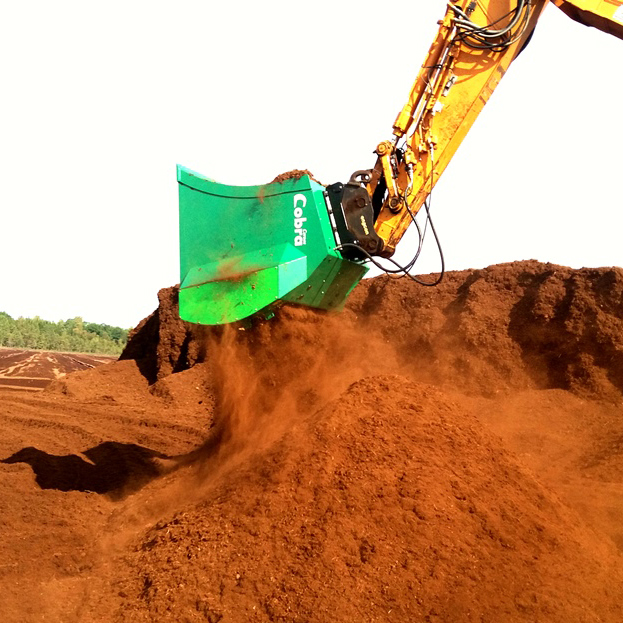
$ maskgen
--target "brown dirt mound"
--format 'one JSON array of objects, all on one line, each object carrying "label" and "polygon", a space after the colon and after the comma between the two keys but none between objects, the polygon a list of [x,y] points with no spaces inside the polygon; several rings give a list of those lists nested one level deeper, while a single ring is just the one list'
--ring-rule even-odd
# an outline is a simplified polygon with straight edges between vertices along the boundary
[{"label": "brown dirt mound", "polygon": [[434,388],[396,377],[375,377],[360,381],[306,421],[290,413],[288,432],[264,452],[254,454],[219,478],[214,476],[231,457],[220,455],[207,459],[194,486],[205,489],[200,503],[188,505],[168,520],[161,521],[143,534],[125,560],[129,567],[115,587],[124,597],[117,620],[158,621],[178,620],[181,613],[186,621],[275,621],[346,622],[362,620],[431,621],[619,621],[623,615],[622,574],[611,546],[603,543],[548,491],[534,481],[478,422]]},{"label": "brown dirt mound", "polygon": [[439,287],[427,290],[405,280],[373,279],[359,285],[342,315],[289,307],[245,332],[234,327],[207,330],[179,321],[175,287],[161,291],[159,309],[135,329],[120,362],[70,376],[36,397],[1,398],[0,497],[3,501],[0,579],[4,620],[28,623],[38,620],[89,621],[353,621],[599,621],[618,623],[623,615],[620,513],[623,509],[622,414],[623,271],[619,269],[572,269],[535,262],[515,263],[449,274]]},{"label": "brown dirt mound", "polygon": [[[348,302],[348,311],[339,318],[340,330],[351,332],[354,350],[359,350],[362,340],[380,334],[384,343],[400,354],[402,366],[418,379],[452,387],[472,394],[492,396],[501,391],[524,389],[568,389],[580,395],[621,403],[623,396],[623,268],[574,269],[532,261],[526,261],[492,266],[485,269],[447,273],[440,286],[425,289],[407,279],[378,278],[366,280],[357,287]],[[136,359],[150,381],[190,367],[205,359],[209,330],[182,322],[177,315],[177,295],[175,287],[160,291],[160,308],[132,333],[121,359]],[[306,322],[291,325],[290,332],[306,331],[311,355],[332,341],[333,331],[327,331],[327,314],[307,310],[299,314]],[[383,362],[389,351],[378,341],[364,346],[363,358],[376,362],[377,370],[388,371]],[[283,308],[279,315],[292,318],[291,308]],[[314,314],[318,320],[308,325]]]},{"label": "brown dirt mound", "polygon": [[[582,516],[585,521],[610,537],[623,553],[623,447],[621,443],[621,433],[623,422],[623,411],[620,406],[582,398],[566,390],[554,389],[550,390],[531,390],[498,396],[494,399],[474,401],[471,408],[483,424],[504,440],[506,446],[512,450],[526,466]],[[459,398],[465,406],[467,400]]]},{"label": "brown dirt mound", "polygon": [[348,305],[359,316],[367,330],[378,330],[400,350],[406,367],[428,381],[452,386],[471,393],[490,395],[510,389],[545,388],[568,389],[578,394],[611,400],[619,404],[623,396],[623,268],[574,269],[532,261],[525,261],[493,266],[484,269],[448,273],[442,283],[434,288],[423,288],[406,279],[394,280],[386,277],[365,281],[355,291]]},{"label": "brown dirt mound", "polygon": [[135,360],[146,379],[152,383],[171,374],[187,369],[205,359],[204,327],[185,322],[178,317],[178,286],[161,289],[158,294],[159,306],[152,314],[143,320],[129,334],[127,344],[119,359],[124,360]]},{"label": "brown dirt mound", "polygon": [[93,374],[91,370],[79,371],[51,383],[45,393],[54,394],[61,394],[82,402],[105,401],[126,403],[131,402],[138,402],[144,399],[148,389],[148,383],[139,369],[136,361],[129,360],[110,363]]}]

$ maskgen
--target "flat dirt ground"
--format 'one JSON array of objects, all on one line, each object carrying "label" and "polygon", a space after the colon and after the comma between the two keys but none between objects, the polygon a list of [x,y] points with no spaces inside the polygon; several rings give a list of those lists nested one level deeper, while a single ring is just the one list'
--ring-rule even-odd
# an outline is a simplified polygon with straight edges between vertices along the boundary
[{"label": "flat dirt ground", "polygon": [[436,289],[384,277],[365,281],[354,292],[344,313],[330,314],[290,307],[250,329],[192,327],[177,318],[175,287],[160,291],[160,307],[134,330],[121,360],[65,375],[39,393],[0,388],[0,606],[3,622],[315,622],[623,622],[623,269],[574,269],[528,261],[448,274]]},{"label": "flat dirt ground", "polygon": [[74,353],[20,349],[4,348],[0,347],[0,388],[39,390],[44,389],[53,380],[60,378],[73,371],[90,369],[102,364],[114,361],[115,357]]}]

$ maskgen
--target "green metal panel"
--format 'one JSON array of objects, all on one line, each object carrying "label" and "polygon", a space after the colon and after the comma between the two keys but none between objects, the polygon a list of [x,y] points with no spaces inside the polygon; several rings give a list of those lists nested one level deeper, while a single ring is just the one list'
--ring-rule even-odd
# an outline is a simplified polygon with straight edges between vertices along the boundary
[{"label": "green metal panel", "polygon": [[222,185],[178,165],[180,208],[180,316],[187,321],[204,324],[219,324],[237,321],[285,301],[326,309],[341,308],[348,294],[368,269],[361,264],[343,259],[335,249],[336,243],[324,198],[324,187],[305,176],[269,185],[241,187]]},{"label": "green metal panel", "polygon": [[366,273],[368,269],[364,265],[342,259],[328,254],[305,282],[282,297],[282,301],[328,310],[342,308],[350,292]]}]

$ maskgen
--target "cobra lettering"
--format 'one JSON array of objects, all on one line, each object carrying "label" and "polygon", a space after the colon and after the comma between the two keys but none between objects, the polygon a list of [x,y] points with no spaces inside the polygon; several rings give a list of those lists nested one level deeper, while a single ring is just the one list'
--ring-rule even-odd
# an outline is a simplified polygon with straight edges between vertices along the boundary
[{"label": "cobra lettering", "polygon": [[307,199],[304,195],[299,193],[294,196],[294,246],[302,246],[306,244],[306,240],[307,230],[304,228],[307,218],[303,216],[303,209],[306,207]]}]

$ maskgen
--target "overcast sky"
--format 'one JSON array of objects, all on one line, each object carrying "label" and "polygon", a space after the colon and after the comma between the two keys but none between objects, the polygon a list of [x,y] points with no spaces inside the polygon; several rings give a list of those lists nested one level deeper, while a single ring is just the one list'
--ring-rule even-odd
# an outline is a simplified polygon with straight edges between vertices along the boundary
[{"label": "overcast sky", "polygon": [[[0,36],[2,92],[0,123],[0,309],[14,316],[40,316],[53,321],[79,315],[88,321],[131,327],[156,307],[158,289],[179,282],[176,162],[229,184],[259,184],[293,168],[309,168],[322,182],[346,181],[353,170],[373,167],[376,143],[391,137],[391,128],[434,36],[446,4],[440,1],[390,0],[299,3],[274,0],[219,3],[180,0],[173,2],[56,0],[11,3],[4,8]],[[576,267],[623,265],[623,85],[621,79],[623,41],[573,22],[553,6],[547,8],[529,47],[512,66],[435,189],[431,203],[449,269],[477,268],[501,262],[533,258]],[[421,273],[437,270],[438,261],[431,249],[418,268]],[[407,258],[413,245],[405,238],[399,257]]]}]

